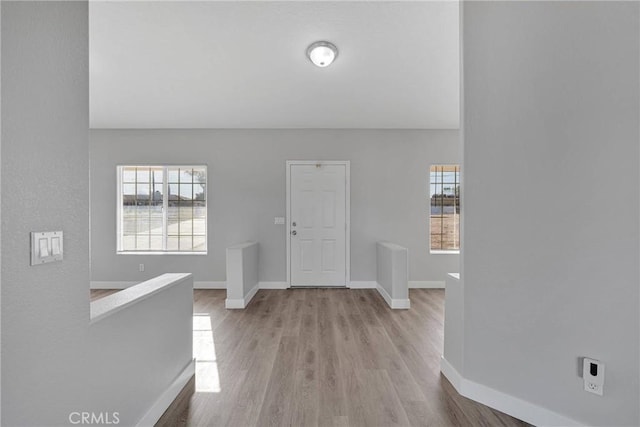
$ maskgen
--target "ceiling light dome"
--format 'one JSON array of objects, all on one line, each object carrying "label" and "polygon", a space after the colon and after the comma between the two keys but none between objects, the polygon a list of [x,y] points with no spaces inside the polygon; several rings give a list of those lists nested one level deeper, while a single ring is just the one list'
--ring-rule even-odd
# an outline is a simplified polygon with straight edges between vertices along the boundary
[{"label": "ceiling light dome", "polygon": [[325,41],[318,41],[313,43],[308,47],[307,51],[307,55],[310,60],[314,64],[319,67],[327,67],[334,61],[338,54],[336,46],[329,42]]}]

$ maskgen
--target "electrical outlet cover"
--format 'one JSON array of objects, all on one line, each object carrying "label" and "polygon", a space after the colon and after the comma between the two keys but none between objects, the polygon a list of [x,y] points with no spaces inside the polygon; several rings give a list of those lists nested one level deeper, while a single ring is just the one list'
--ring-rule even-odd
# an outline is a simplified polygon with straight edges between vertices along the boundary
[{"label": "electrical outlet cover", "polygon": [[585,391],[602,396],[603,392],[605,368],[603,362],[584,357],[583,362],[583,371],[584,387]]}]

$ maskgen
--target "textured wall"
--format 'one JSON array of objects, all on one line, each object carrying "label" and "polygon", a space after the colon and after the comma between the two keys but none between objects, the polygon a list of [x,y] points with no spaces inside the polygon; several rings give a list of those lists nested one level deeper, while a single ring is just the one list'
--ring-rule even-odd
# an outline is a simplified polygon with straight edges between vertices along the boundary
[{"label": "textured wall", "polygon": [[[554,411],[588,425],[639,425],[639,242],[639,104],[640,4],[636,2],[467,2],[464,6],[464,249],[463,276],[465,292],[464,377]],[[581,355],[601,360],[607,365],[603,398],[585,392],[576,368]]]},{"label": "textured wall", "polygon": [[[89,193],[88,56],[87,2],[10,2],[2,1],[2,121],[1,172],[2,240],[1,245],[2,315],[2,426],[68,426],[70,413],[77,411],[92,411],[96,414],[119,411],[121,425],[134,425],[191,359],[191,326],[192,295],[190,282],[157,294],[90,327],[89,302]],[[64,234],[64,261],[30,267],[30,231],[62,230]],[[159,329],[152,317],[171,311],[170,325]],[[136,328],[123,329],[123,324],[135,324]]]},{"label": "textured wall", "polygon": [[[89,319],[89,304],[87,284],[89,280],[88,125],[88,37],[86,2],[2,2],[2,153],[1,157],[2,251],[2,425],[48,425],[65,423],[70,410],[75,409],[73,398],[82,394],[80,379],[84,376],[81,354]],[[64,262],[30,267],[30,231],[64,230]]]},{"label": "textured wall", "polygon": [[[458,255],[429,255],[428,220],[429,206],[428,193],[429,165],[433,163],[458,163],[460,149],[457,131],[263,130],[91,130],[91,167],[92,281],[136,281],[170,271],[193,272],[195,281],[225,281],[225,247],[249,240],[260,243],[260,281],[286,281],[286,253],[285,226],[274,224],[274,217],[285,215],[285,160],[351,160],[351,279],[357,281],[376,281],[375,241],[387,240],[409,248],[410,280],[443,280],[447,272],[458,271]],[[162,255],[116,255],[116,165],[138,163],[207,163],[209,176],[208,235],[208,256]],[[138,263],[145,263],[145,273],[138,272]]]}]

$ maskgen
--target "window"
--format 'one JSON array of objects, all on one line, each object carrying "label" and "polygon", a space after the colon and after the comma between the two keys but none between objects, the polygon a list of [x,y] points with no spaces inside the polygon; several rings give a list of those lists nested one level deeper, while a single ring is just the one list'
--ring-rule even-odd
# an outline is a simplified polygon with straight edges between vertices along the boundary
[{"label": "window", "polygon": [[118,253],[207,253],[206,225],[207,226],[206,186],[207,166],[118,166]]},{"label": "window", "polygon": [[460,186],[459,165],[432,165],[430,169],[430,248],[432,252],[459,252],[460,246]]}]

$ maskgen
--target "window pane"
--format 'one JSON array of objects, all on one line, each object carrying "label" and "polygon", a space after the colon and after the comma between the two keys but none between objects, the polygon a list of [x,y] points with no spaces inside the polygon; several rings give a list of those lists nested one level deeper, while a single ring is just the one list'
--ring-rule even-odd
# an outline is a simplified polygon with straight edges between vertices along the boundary
[{"label": "window pane", "polygon": [[[178,183],[179,181],[178,176],[179,178],[179,169],[177,168],[169,168],[168,171],[168,182],[171,183]],[[173,193],[176,194],[178,193]]]},{"label": "window pane", "polygon": [[154,182],[150,184],[149,191],[152,196],[151,198],[152,202],[152,204],[161,206],[162,205],[163,197],[163,186],[162,182]]},{"label": "window pane", "polygon": [[178,251],[179,247],[178,246],[178,237],[174,237],[170,236],[167,239],[167,250],[170,251]]},{"label": "window pane", "polygon": [[133,199],[136,193],[136,188],[135,184],[123,184],[122,188],[122,192],[123,196],[131,196]]},{"label": "window pane", "polygon": [[179,235],[192,234],[192,228],[193,206],[191,202],[181,201],[179,209],[180,218],[179,227]]},{"label": "window pane", "polygon": [[192,168],[186,168],[182,167],[184,168],[180,168],[180,178],[179,178],[181,183],[192,183],[193,181]]},{"label": "window pane", "polygon": [[132,183],[130,182],[135,182],[135,168],[123,168],[122,171],[122,178],[123,182],[127,182]]},{"label": "window pane", "polygon": [[148,168],[137,168],[136,172],[136,176],[137,182],[141,183],[148,183],[150,180],[150,169]]},{"label": "window pane", "polygon": [[123,236],[121,241],[122,245],[122,250],[128,251],[135,250],[136,240],[135,241],[136,237],[135,234],[127,234]]},{"label": "window pane", "polygon": [[136,205],[140,206],[144,206],[149,204],[149,183],[138,183],[136,186]]},{"label": "window pane", "polygon": [[198,235],[205,235],[206,229],[206,222],[204,218],[194,218],[193,223],[193,234]]},{"label": "window pane", "polygon": [[134,216],[124,216],[122,220],[122,230],[123,234],[135,234],[136,232],[136,217]]},{"label": "window pane", "polygon": [[204,236],[194,236],[193,239],[193,250],[196,251],[205,251],[206,249],[206,237]]},{"label": "window pane", "polygon": [[153,172],[153,174],[152,181],[158,183],[162,183],[163,181],[164,172],[163,169],[158,168],[154,168],[152,172]]},{"label": "window pane", "polygon": [[180,251],[191,251],[193,250],[192,237],[193,236],[181,236],[179,239]]},{"label": "window pane", "polygon": [[191,219],[182,219],[180,223],[180,234],[181,236],[188,235],[192,235],[193,233],[193,227],[192,225],[193,223]]},{"label": "window pane", "polygon": [[442,231],[443,224],[443,220],[442,216],[432,216],[431,219],[431,234],[440,234]]},{"label": "window pane", "polygon": [[137,227],[136,234],[140,235],[144,235],[144,234],[148,235],[150,227],[149,226],[149,216],[147,215],[141,215],[137,217],[137,222],[136,220]]},{"label": "window pane", "polygon": [[162,235],[158,236],[152,235],[150,238],[150,250],[154,250],[156,251],[163,250],[163,237]]},{"label": "window pane", "polygon": [[458,215],[450,214],[445,214],[442,219],[443,224],[442,226],[443,230],[442,239],[442,248],[448,250],[457,249],[456,243],[457,237],[457,228],[455,225],[455,216]]},{"label": "window pane", "polygon": [[441,235],[436,235],[432,234],[431,237],[431,249],[434,250],[442,250],[441,239]]},{"label": "window pane", "polygon": [[136,239],[136,250],[149,250],[149,236],[142,236],[138,235]]},{"label": "window pane", "polygon": [[161,207],[153,207],[150,212],[150,220],[149,218],[150,223],[149,225],[151,234],[158,234],[163,235],[163,213]]},{"label": "window pane", "polygon": [[206,199],[206,185],[204,184],[195,184],[193,188],[194,196],[194,200],[205,201]]},{"label": "window pane", "polygon": [[185,184],[181,183],[179,187],[180,193],[180,199],[183,200],[190,200],[192,199],[193,185],[191,184]]},{"label": "window pane", "polygon": [[206,169],[201,167],[194,167],[192,171],[193,177],[193,182],[196,183],[202,183],[202,184],[206,183]]},{"label": "window pane", "polygon": [[169,192],[168,200],[170,205],[175,205],[175,204],[179,199],[179,185],[177,184],[169,184],[168,187],[168,194]]},{"label": "window pane", "polygon": [[455,237],[454,244],[454,248],[460,248],[460,216],[458,212],[454,217]]},{"label": "window pane", "polygon": [[179,225],[180,215],[179,206],[169,206],[168,210],[167,225],[167,235],[179,235]]},{"label": "window pane", "polygon": [[456,180],[456,173],[454,172],[444,172],[443,175],[443,182],[446,183],[454,183]]}]

